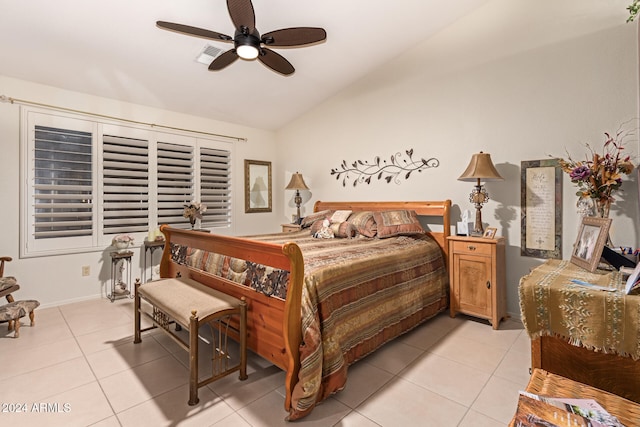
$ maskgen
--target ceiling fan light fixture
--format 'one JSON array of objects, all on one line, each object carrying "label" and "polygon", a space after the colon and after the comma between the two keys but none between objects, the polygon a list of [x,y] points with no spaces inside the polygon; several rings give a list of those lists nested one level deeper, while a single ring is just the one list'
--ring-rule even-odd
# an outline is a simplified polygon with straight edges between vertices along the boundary
[{"label": "ceiling fan light fixture", "polygon": [[249,45],[240,45],[236,47],[236,51],[239,57],[246,60],[252,60],[258,57],[259,51],[255,46]]},{"label": "ceiling fan light fixture", "polygon": [[260,43],[260,36],[256,29],[251,33],[244,27],[235,31],[234,43],[237,55],[241,58],[247,60],[252,60],[257,58],[259,54]]}]

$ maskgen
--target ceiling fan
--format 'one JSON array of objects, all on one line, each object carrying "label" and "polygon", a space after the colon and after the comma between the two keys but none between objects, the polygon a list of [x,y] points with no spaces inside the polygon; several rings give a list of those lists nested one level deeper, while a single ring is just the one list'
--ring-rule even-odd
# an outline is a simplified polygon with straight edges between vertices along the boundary
[{"label": "ceiling fan", "polygon": [[298,27],[281,29],[266,33],[261,36],[255,27],[255,14],[251,0],[227,0],[227,7],[232,21],[235,27],[234,37],[217,32],[186,25],[157,20],[157,27],[193,36],[226,42],[233,42],[235,47],[222,54],[212,61],[208,68],[211,72],[221,70],[236,61],[239,57],[248,60],[257,59],[273,70],[284,75],[291,75],[296,70],[289,61],[268,47],[297,47],[320,42],[326,39],[325,29],[312,27]]}]

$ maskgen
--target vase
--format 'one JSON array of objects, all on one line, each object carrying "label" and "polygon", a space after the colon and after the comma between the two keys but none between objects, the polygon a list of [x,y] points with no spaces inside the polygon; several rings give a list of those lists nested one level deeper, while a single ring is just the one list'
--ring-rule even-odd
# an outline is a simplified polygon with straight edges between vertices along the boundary
[{"label": "vase", "polygon": [[120,252],[121,253],[126,251],[129,247],[130,242],[124,241],[116,241],[114,246],[115,246],[119,253]]},{"label": "vase", "polygon": [[603,202],[597,199],[595,199],[595,204],[594,202],[595,208],[595,214],[594,216],[601,218],[608,218],[610,210],[611,202],[607,200],[607,201]]},{"label": "vase", "polygon": [[576,206],[578,214],[582,217],[588,216],[593,217],[604,218],[608,218],[610,210],[611,205],[610,201],[603,202],[599,199],[596,199],[587,197],[578,199]]},{"label": "vase", "polygon": [[579,198],[576,204],[577,212],[581,218],[586,217],[592,216],[594,211],[594,204],[593,199],[589,198]]},{"label": "vase", "polygon": [[196,219],[195,217],[190,217],[189,219],[190,221],[192,231],[195,227]]}]

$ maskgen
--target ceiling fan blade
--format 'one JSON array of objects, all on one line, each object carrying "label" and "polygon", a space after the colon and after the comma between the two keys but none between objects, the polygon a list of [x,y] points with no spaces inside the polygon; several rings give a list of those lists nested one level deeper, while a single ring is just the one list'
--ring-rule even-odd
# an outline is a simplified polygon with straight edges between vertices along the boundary
[{"label": "ceiling fan blade", "polygon": [[262,43],[271,47],[276,47],[297,46],[315,43],[326,39],[326,32],[323,28],[307,27],[295,27],[273,31],[262,35]]},{"label": "ceiling fan blade", "polygon": [[266,48],[262,48],[258,58],[263,64],[275,71],[279,73],[284,75],[288,75],[292,74],[295,70],[291,63],[282,56],[275,52]]},{"label": "ceiling fan blade", "polygon": [[184,34],[220,41],[230,41],[234,40],[230,36],[217,32],[199,28],[181,24],[174,23],[163,21],[157,21],[156,24],[158,27],[172,31],[178,32]]},{"label": "ceiling fan blade", "polygon": [[208,68],[211,71],[217,71],[222,69],[228,66],[237,60],[238,56],[235,49],[230,49],[216,58],[211,63]]},{"label": "ceiling fan blade", "polygon": [[233,23],[237,29],[244,27],[248,28],[248,33],[251,34],[255,29],[255,12],[251,0],[227,0],[227,5],[230,16]]}]

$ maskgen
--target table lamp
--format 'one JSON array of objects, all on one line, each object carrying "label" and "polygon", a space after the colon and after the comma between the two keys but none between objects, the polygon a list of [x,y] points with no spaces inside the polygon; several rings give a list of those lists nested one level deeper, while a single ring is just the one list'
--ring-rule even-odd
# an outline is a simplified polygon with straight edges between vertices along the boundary
[{"label": "table lamp", "polygon": [[469,201],[475,204],[476,212],[476,217],[474,227],[474,234],[483,234],[483,228],[481,214],[482,205],[489,200],[489,195],[485,189],[481,184],[481,181],[498,181],[503,179],[495,168],[491,160],[490,154],[481,152],[474,154],[468,166],[458,180],[465,181],[477,181],[474,189],[470,194]]},{"label": "table lamp", "polygon": [[304,181],[302,174],[295,172],[291,177],[291,179],[285,189],[288,190],[296,190],[294,201],[296,205],[297,209],[296,223],[299,224],[301,220],[300,206],[302,202],[302,199],[300,195],[300,190],[309,190],[309,189]]}]

